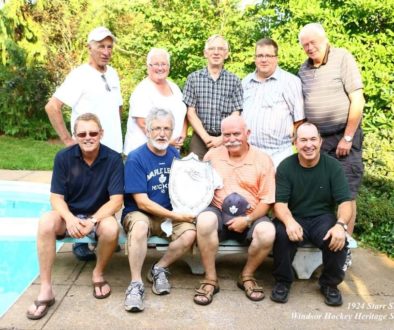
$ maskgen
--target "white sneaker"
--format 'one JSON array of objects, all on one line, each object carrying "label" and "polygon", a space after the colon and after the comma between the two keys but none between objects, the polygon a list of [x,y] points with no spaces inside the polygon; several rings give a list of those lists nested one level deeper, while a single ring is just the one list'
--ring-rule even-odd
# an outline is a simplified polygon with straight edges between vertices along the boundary
[{"label": "white sneaker", "polygon": [[352,250],[348,249],[346,257],[345,263],[342,269],[342,270],[346,272],[348,268],[352,265],[352,256],[351,251]]},{"label": "white sneaker", "polygon": [[151,269],[148,273],[147,278],[149,282],[153,283],[152,288],[152,292],[158,295],[162,295],[169,294],[170,292],[171,286],[167,278],[167,274],[170,274],[168,270],[168,268],[159,267],[155,265],[153,265]]},{"label": "white sneaker", "polygon": [[141,282],[131,282],[127,289],[125,293],[126,295],[124,303],[125,310],[131,312],[139,312],[144,310],[143,297],[144,299],[144,284]]}]

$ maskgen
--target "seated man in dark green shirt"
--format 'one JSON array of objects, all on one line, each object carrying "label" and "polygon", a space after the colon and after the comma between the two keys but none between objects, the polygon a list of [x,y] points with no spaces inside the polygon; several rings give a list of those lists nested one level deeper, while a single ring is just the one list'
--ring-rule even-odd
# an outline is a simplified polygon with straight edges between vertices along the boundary
[{"label": "seated man in dark green shirt", "polygon": [[[276,177],[276,196],[275,213],[276,239],[274,245],[274,269],[273,273],[276,283],[272,291],[271,299],[276,302],[283,303],[287,302],[289,290],[294,278],[292,267],[292,262],[299,244],[307,240],[323,251],[323,270],[319,280],[320,289],[325,298],[325,304],[333,306],[338,306],[342,304],[342,298],[337,286],[344,278],[344,272],[342,268],[345,262],[347,252],[346,233],[347,225],[351,216],[351,198],[349,188],[344,173],[340,164],[337,160],[325,154],[320,153],[322,139],[315,125],[308,123],[304,123],[296,130],[295,143],[298,153],[287,158],[278,166]],[[334,209],[338,206],[336,216]]]}]

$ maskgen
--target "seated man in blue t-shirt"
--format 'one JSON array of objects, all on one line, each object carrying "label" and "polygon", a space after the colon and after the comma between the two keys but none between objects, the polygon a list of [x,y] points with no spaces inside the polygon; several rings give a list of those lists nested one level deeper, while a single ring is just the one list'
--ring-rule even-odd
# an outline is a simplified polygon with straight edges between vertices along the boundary
[{"label": "seated man in blue t-shirt", "polygon": [[153,282],[152,289],[153,293],[161,295],[170,293],[170,285],[167,278],[168,266],[178,259],[191,248],[196,236],[194,218],[191,214],[173,213],[168,191],[168,184],[171,165],[174,158],[179,158],[179,153],[175,148],[169,145],[174,125],[174,117],[171,113],[161,109],[153,109],[146,118],[146,134],[148,138],[148,142],[130,153],[125,164],[125,206],[122,216],[122,223],[128,238],[127,243],[128,256],[131,273],[131,282],[127,289],[124,305],[126,311],[133,312],[143,311],[144,285],[142,281],[141,271],[147,250],[147,239],[149,235],[164,236],[160,225],[167,219],[172,219],[172,241],[163,257],[155,264],[151,268],[148,274],[148,281]]},{"label": "seated man in blue t-shirt", "polygon": [[[338,306],[342,304],[342,296],[337,287],[344,279],[343,267],[347,253],[346,230],[352,214],[350,191],[343,169],[337,160],[321,152],[322,139],[316,126],[310,123],[305,123],[300,125],[296,131],[295,143],[298,153],[287,158],[281,162],[277,169],[276,180],[276,202],[274,207],[276,218],[274,222],[276,229],[276,237],[273,250],[274,258],[274,268],[273,273],[276,283],[272,291],[271,298],[274,302],[286,303],[291,284],[294,279],[292,264],[298,245],[304,241],[309,241],[322,250],[323,260],[323,269],[319,281],[320,289],[325,298],[325,304],[332,306]],[[335,215],[336,205],[338,210]]]},{"label": "seated man in blue t-shirt", "polygon": [[55,302],[51,281],[51,273],[56,253],[56,239],[67,237],[81,238],[90,235],[98,240],[98,253],[96,265],[92,272],[93,296],[99,300],[110,296],[111,289],[103,275],[105,269],[117,245],[119,228],[114,214],[122,207],[124,178],[123,163],[120,154],[100,143],[104,132],[97,116],[91,113],[86,113],[76,119],[74,127],[74,133],[77,143],[58,152],[55,158],[52,178],[50,199],[53,210],[43,214],[38,225],[37,244],[41,283],[40,289],[37,300],[28,308],[27,317],[34,320],[40,319],[47,314],[48,310]]}]

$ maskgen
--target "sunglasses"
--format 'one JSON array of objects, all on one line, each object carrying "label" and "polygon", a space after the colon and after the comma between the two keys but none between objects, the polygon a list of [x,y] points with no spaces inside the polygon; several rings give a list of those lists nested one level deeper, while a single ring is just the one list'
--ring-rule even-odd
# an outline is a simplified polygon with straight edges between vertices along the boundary
[{"label": "sunglasses", "polygon": [[100,132],[98,131],[93,131],[89,132],[84,132],[76,133],[76,136],[79,138],[85,138],[88,134],[91,137],[96,137],[98,136]]},{"label": "sunglasses", "polygon": [[104,74],[102,74],[101,77],[105,85],[106,90],[109,92],[111,91],[111,89]]}]

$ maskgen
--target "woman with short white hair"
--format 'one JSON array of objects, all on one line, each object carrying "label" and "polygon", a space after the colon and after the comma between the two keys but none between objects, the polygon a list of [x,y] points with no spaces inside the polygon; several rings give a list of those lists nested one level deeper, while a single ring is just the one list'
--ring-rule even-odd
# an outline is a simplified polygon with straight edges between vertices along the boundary
[{"label": "woman with short white hair", "polygon": [[152,48],[147,56],[147,68],[148,76],[138,84],[130,98],[130,106],[124,148],[124,154],[126,155],[146,142],[147,138],[145,132],[145,119],[151,109],[156,108],[164,109],[173,113],[175,120],[175,125],[170,144],[179,149],[183,144],[187,131],[187,123],[185,119],[186,111],[186,106],[183,102],[182,92],[176,84],[168,79],[170,68],[170,55],[165,49],[159,48]]}]

